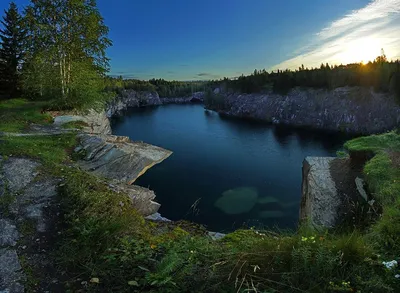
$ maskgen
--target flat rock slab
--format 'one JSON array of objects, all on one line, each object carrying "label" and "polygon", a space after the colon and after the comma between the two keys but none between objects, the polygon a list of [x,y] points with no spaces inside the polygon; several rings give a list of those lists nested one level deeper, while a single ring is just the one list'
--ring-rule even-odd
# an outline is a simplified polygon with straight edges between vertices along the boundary
[{"label": "flat rock slab", "polygon": [[19,191],[23,189],[34,179],[37,174],[35,170],[39,165],[39,164],[31,160],[26,159],[22,158],[10,158],[3,161],[3,165],[4,179],[6,180],[7,186],[10,192],[14,193]]},{"label": "flat rock slab", "polygon": [[131,141],[126,137],[120,137],[109,135],[97,135],[79,134],[81,148],[86,151],[85,158],[80,163],[81,167],[99,176],[125,183],[133,184],[136,179],[147,171],[151,167],[169,157],[172,153],[171,151],[155,146],[141,142],[135,142]]},{"label": "flat rock slab", "polygon": [[0,293],[24,293],[24,288],[20,282],[24,281],[24,276],[20,269],[22,269],[16,251],[12,249],[0,249]]}]

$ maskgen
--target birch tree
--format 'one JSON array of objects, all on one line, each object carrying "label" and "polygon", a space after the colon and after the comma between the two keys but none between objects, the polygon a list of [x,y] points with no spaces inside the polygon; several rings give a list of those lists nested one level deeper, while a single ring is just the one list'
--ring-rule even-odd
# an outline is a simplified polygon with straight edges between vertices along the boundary
[{"label": "birch tree", "polygon": [[[109,65],[105,50],[112,44],[107,36],[108,30],[94,0],[31,0],[31,4],[26,8],[25,22],[28,33],[28,39],[27,46],[30,53],[27,64],[27,87],[37,87],[31,83],[39,82],[44,90],[36,93],[42,95],[49,94],[58,96],[64,105],[79,106],[86,103],[95,98],[94,91],[100,94],[102,77],[108,70]],[[45,69],[46,73],[37,75],[39,68]],[[92,93],[89,97],[86,92]],[[51,89],[45,88],[52,85]],[[50,78],[52,82],[48,83]]]}]

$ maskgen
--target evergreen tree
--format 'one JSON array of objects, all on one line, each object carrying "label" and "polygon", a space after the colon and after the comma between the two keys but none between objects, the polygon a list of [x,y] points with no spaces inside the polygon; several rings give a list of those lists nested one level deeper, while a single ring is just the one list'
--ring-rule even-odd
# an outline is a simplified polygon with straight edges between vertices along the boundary
[{"label": "evergreen tree", "polygon": [[20,88],[19,75],[19,70],[23,56],[23,49],[24,31],[21,26],[22,22],[22,18],[15,3],[11,2],[3,17],[3,20],[0,21],[3,27],[0,31],[0,94],[10,97],[15,97],[18,93]]}]

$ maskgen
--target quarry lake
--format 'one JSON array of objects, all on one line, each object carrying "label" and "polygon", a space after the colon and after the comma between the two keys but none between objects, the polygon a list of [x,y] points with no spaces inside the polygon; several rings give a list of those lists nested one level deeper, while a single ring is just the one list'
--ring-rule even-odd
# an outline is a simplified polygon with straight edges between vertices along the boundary
[{"label": "quarry lake", "polygon": [[286,229],[293,229],[297,226],[301,196],[302,162],[306,156],[334,156],[348,138],[341,134],[319,132],[308,130],[302,130],[222,117],[213,112],[206,112],[201,104],[188,104],[130,109],[124,116],[113,119],[113,134],[128,136],[133,140],[139,140],[171,150],[173,154],[166,160],[150,169],[134,183],[154,190],[157,196],[155,200],[161,204],[160,213],[171,220],[190,220],[204,225],[210,231],[227,232],[242,227],[264,227]]}]

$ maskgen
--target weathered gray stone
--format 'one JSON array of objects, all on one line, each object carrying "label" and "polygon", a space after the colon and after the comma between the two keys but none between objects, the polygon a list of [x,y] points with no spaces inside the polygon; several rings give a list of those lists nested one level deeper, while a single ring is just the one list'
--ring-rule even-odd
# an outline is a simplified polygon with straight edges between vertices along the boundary
[{"label": "weathered gray stone", "polygon": [[[97,111],[91,108],[88,112],[80,115],[70,115],[58,116],[54,118],[53,128],[58,128],[64,124],[71,122],[76,122],[80,121],[86,123],[84,124],[88,125],[83,127],[84,132],[95,134],[111,134],[111,128],[110,123],[104,111]],[[71,131],[67,129],[63,132]]]},{"label": "weathered gray stone", "polygon": [[0,247],[7,246],[15,246],[17,241],[19,238],[19,234],[15,225],[9,220],[4,219],[0,219]]},{"label": "weathered gray stone", "polygon": [[368,202],[368,196],[364,188],[364,180],[358,177],[355,179],[355,183],[358,191],[362,198],[367,202]]},{"label": "weathered gray stone", "polygon": [[114,191],[119,193],[121,192],[127,194],[131,200],[133,207],[137,210],[143,215],[146,216],[151,215],[157,212],[160,207],[159,203],[152,201],[156,198],[155,192],[146,188],[135,185],[117,184],[109,187]]},{"label": "weathered gray stone", "polygon": [[25,190],[23,195],[18,197],[17,201],[19,206],[24,206],[24,209],[22,210],[24,217],[25,217],[36,222],[36,228],[38,232],[46,232],[46,220],[43,215],[43,211],[46,206],[50,205],[52,200],[57,194],[57,180],[50,178],[46,178],[46,179],[30,184]]},{"label": "weathered gray stone", "polygon": [[36,177],[37,173],[35,170],[39,164],[31,160],[26,159],[22,158],[10,158],[4,161],[3,165],[3,169],[4,175],[7,185],[9,189],[12,193],[20,191],[24,188]]},{"label": "weathered gray stone", "polygon": [[333,227],[337,221],[338,211],[342,201],[338,193],[333,179],[330,172],[330,163],[336,158],[328,157],[306,157],[303,163],[302,201],[301,199],[300,220],[309,220],[313,226]]},{"label": "weathered gray stone", "polygon": [[84,121],[88,126],[89,127],[84,127],[84,131],[88,133],[99,134],[111,134],[111,129],[110,122],[104,111],[96,111],[92,109],[89,112],[84,115]]},{"label": "weathered gray stone", "polygon": [[145,218],[145,219],[154,221],[159,222],[170,222],[172,221],[166,218],[161,216],[161,214],[157,212],[157,213],[152,214],[146,217]]},{"label": "weathered gray stone", "polygon": [[210,231],[209,230],[208,235],[211,239],[215,241],[218,240],[219,240],[225,237],[227,235],[222,233],[216,232],[212,232]]},{"label": "weathered gray stone", "polygon": [[21,283],[24,279],[24,275],[21,270],[21,266],[19,262],[18,256],[15,250],[5,249],[0,249],[0,292],[15,293],[24,293],[24,288]]},{"label": "weathered gray stone", "polygon": [[131,184],[148,169],[154,165],[161,162],[172,154],[172,152],[155,146],[140,142],[133,142],[126,139],[119,139],[112,136],[108,136],[81,134],[79,137],[82,148],[86,150],[86,157],[79,163],[84,169],[93,173],[99,176]]},{"label": "weathered gray stone", "polygon": [[54,125],[60,126],[64,124],[71,123],[69,122],[74,122],[85,121],[85,118],[82,116],[68,115],[64,115],[66,116],[58,116],[54,118],[54,122],[53,120]]}]

